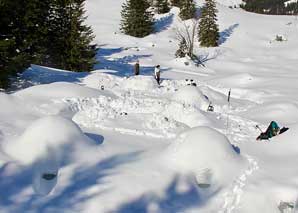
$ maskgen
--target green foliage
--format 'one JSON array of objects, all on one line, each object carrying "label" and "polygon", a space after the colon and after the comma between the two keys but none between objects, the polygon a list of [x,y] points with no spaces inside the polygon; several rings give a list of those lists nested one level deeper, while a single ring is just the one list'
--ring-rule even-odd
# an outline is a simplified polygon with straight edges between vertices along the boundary
[{"label": "green foliage", "polygon": [[32,63],[48,66],[76,71],[84,71],[91,70],[95,61],[96,47],[90,44],[93,38],[91,27],[84,25],[85,18],[83,6],[85,0],[25,0],[0,0],[0,88],[5,88],[9,86],[9,77],[21,72]]},{"label": "green foliage", "polygon": [[144,0],[127,0],[127,2],[122,5],[121,18],[122,16],[122,18],[120,26],[120,30],[125,34],[136,37],[144,37],[152,33],[153,31],[153,17],[151,13],[147,11],[147,10],[149,6],[148,2]]},{"label": "green foliage", "polygon": [[286,4],[284,3],[288,1],[289,0],[244,0],[244,4],[239,5],[244,9],[248,11],[257,13],[266,14],[280,15],[291,14],[298,14],[298,2],[293,2]]},{"label": "green foliage", "polygon": [[216,5],[214,1],[215,0],[206,0],[206,2],[201,12],[201,17],[199,21],[199,25],[198,34],[200,45],[206,47],[213,47],[218,46],[219,32],[218,26],[216,22],[217,18],[216,14],[217,12]]},{"label": "green foliage", "polygon": [[180,11],[179,15],[182,20],[185,20],[190,19],[195,17],[196,10],[196,6],[193,0],[182,0],[180,4]]},{"label": "green foliage", "polygon": [[160,14],[166,13],[170,11],[170,6],[169,8],[168,1],[166,0],[156,0],[156,2],[155,7],[157,8],[157,12]]},{"label": "green foliage", "polygon": [[91,27],[84,24],[86,18],[84,15],[84,4],[85,0],[56,0],[52,6],[52,10],[49,23],[49,40],[52,41],[47,53],[49,53],[48,64],[53,67],[75,71],[90,71],[93,67],[95,60],[96,49],[95,45],[90,45],[94,37]]},{"label": "green foliage", "polygon": [[176,51],[175,56],[177,58],[182,58],[186,56],[188,52],[188,50],[187,43],[185,38],[182,38],[179,44],[179,49]]},{"label": "green foliage", "polygon": [[170,2],[172,7],[173,6],[180,7],[181,6],[181,2],[184,0],[171,0]]}]

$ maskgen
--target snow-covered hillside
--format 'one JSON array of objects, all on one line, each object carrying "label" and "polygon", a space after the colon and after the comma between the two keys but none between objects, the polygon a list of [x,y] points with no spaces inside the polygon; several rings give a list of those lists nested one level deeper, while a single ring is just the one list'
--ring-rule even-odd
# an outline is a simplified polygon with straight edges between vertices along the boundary
[{"label": "snow-covered hillside", "polygon": [[[133,38],[120,33],[119,28],[121,5],[125,0],[88,0],[86,4],[88,22],[93,28],[100,48],[97,57],[100,62],[96,66],[96,70],[90,73],[76,73],[33,65],[22,76],[25,83],[32,86],[8,94],[0,93],[0,212],[27,212],[150,213],[214,213],[280,213],[282,206],[292,212],[298,198],[298,172],[295,165],[298,160],[298,148],[296,140],[298,136],[298,71],[298,20],[290,16],[272,16],[249,13],[229,6],[239,5],[240,0],[218,0],[218,23],[221,31],[220,46],[215,48],[200,48],[196,42],[196,53],[204,62],[205,67],[197,67],[187,59],[175,59],[174,55],[177,48],[176,31],[182,24],[178,17],[179,9],[174,7],[169,13],[156,16],[155,33],[144,38]],[[290,130],[267,141],[256,141],[259,131],[256,124],[264,130],[273,119]],[[161,86],[157,84],[153,76],[154,66],[161,64]],[[133,65],[139,59],[141,67],[141,75],[133,77]],[[275,42],[276,35],[283,37],[285,41]],[[198,0],[196,5],[201,6],[205,1]],[[230,104],[227,96],[231,88]],[[214,111],[208,111],[212,104]]]}]

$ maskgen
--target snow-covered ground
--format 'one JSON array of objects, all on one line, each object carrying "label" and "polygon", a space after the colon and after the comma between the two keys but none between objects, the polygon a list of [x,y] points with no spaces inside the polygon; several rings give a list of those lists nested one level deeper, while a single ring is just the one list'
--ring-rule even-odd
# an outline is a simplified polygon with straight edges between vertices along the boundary
[{"label": "snow-covered ground", "polygon": [[[228,7],[240,4],[240,0],[218,1],[218,16],[221,35],[219,48],[196,48],[196,52],[204,62],[205,67],[197,67],[186,59],[175,59],[174,54],[177,48],[176,31],[182,24],[177,17],[178,9],[174,7],[169,14],[156,16],[156,33],[141,39],[125,36],[119,32],[120,13],[122,0],[88,0],[86,6],[89,24],[93,26],[100,49],[97,56],[100,62],[92,73],[76,73],[33,65],[23,76],[24,82],[33,86],[8,94],[0,93],[0,212],[36,212],[165,213],[215,212],[228,213],[278,213],[280,202],[296,203],[298,196],[298,148],[297,144],[298,130],[298,71],[298,20],[290,16],[263,16]],[[264,142],[255,141],[260,131],[254,127],[258,125],[264,130],[272,120],[290,128],[287,132]],[[162,83],[159,87],[153,77],[153,69],[156,64],[161,64]],[[133,76],[133,65],[139,59],[141,66],[141,76]],[[275,41],[276,35],[281,35],[287,40],[282,42]],[[210,102],[214,107],[214,111],[207,111]],[[230,104],[227,96],[231,88]],[[198,0],[197,5],[202,5],[204,1]]]}]

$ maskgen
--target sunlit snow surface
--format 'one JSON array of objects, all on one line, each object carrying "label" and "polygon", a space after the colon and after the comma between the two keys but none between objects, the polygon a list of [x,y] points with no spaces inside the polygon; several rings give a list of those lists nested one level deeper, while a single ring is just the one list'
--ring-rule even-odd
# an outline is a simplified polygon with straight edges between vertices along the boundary
[{"label": "sunlit snow surface", "polygon": [[[0,93],[0,212],[82,212],[153,213],[194,212],[251,213],[255,212],[270,213],[280,212],[278,208],[280,201],[295,203],[298,196],[297,146],[298,120],[297,72],[298,62],[298,20],[293,16],[265,16],[246,12],[229,6],[237,5],[242,1],[234,0],[218,1],[218,21],[221,34],[219,48],[195,48],[205,65],[197,67],[188,59],[175,59],[174,54],[177,48],[176,31],[182,24],[178,17],[179,8],[173,8],[170,13],[156,16],[155,33],[142,39],[125,36],[119,32],[120,13],[122,0],[88,0],[86,4],[88,23],[92,25],[96,36],[95,40],[100,46],[97,56],[99,62],[92,73],[76,73],[42,67],[34,65],[23,74],[24,87],[31,86],[8,94]],[[269,141],[256,142],[256,138],[260,132],[254,126],[259,125],[264,131],[272,119],[291,129]],[[162,84],[158,86],[153,76],[154,67],[157,63],[161,65]],[[133,76],[133,65],[139,59],[141,66],[141,76]],[[277,34],[284,36],[287,41],[279,42],[274,40]],[[57,174],[51,181],[43,178],[45,174]],[[214,107],[214,112],[207,111],[210,104]],[[231,88],[230,104],[227,96]],[[204,1],[197,1],[199,7]],[[196,87],[188,84],[195,83]]]}]

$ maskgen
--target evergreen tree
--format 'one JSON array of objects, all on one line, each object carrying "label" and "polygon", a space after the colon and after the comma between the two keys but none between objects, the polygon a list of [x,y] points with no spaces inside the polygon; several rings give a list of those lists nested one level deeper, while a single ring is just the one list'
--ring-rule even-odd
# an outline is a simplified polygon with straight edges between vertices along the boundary
[{"label": "evergreen tree", "polygon": [[49,65],[57,68],[75,71],[90,71],[95,63],[95,59],[96,49],[95,45],[90,45],[94,37],[91,27],[84,24],[86,19],[84,5],[85,0],[55,0],[51,8],[51,14],[49,18],[49,29],[48,38],[51,43],[48,50],[48,61]]},{"label": "evergreen tree", "polygon": [[22,16],[24,13],[24,9],[19,6],[23,2],[20,0],[11,1],[9,0],[2,0],[0,3],[0,57],[0,88],[7,88],[9,85],[9,77],[14,75],[19,72],[20,72],[29,65],[29,59],[28,55],[24,50],[22,38],[21,36],[23,31],[22,30],[23,28],[18,27],[24,24],[23,22]]},{"label": "evergreen tree", "polygon": [[179,45],[179,49],[176,51],[175,56],[177,58],[182,58],[186,56],[188,52],[188,50],[187,43],[185,38],[181,38]]},{"label": "evergreen tree", "polygon": [[155,7],[157,8],[157,12],[160,14],[166,13],[170,11],[169,4],[168,6],[168,1],[166,0],[156,0],[156,2]]},{"label": "evergreen tree", "polygon": [[198,35],[201,46],[207,47],[211,47],[218,46],[219,35],[219,31],[217,23],[216,24],[217,18],[216,14],[217,12],[216,5],[214,1],[215,0],[206,0],[206,2],[203,8],[202,9],[201,17],[199,23]]},{"label": "evergreen tree", "polygon": [[127,0],[127,2],[122,5],[121,17],[122,17],[121,23],[120,26],[121,31],[125,34],[136,37],[144,37],[148,35],[153,32],[153,26],[154,22],[153,21],[152,14],[147,11],[147,10],[149,6],[148,2],[145,0]]},{"label": "evergreen tree", "polygon": [[193,0],[182,0],[180,4],[180,11],[179,15],[182,20],[185,20],[190,19],[195,17],[196,9],[196,8],[195,4]]},{"label": "evergreen tree", "polygon": [[180,7],[181,5],[181,1],[184,1],[182,0],[172,0],[170,1],[171,5],[171,6]]}]

